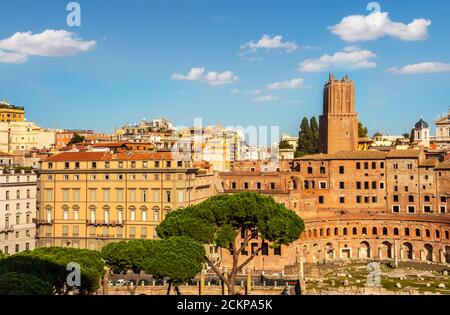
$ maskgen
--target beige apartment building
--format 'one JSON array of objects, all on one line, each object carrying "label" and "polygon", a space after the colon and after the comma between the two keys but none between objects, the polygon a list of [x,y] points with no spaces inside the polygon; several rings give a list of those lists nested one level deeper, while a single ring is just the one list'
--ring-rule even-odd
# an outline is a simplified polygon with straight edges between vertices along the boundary
[{"label": "beige apartment building", "polygon": [[35,240],[36,228],[34,222],[36,211],[36,183],[37,177],[34,172],[24,172],[26,171],[15,172],[14,169],[6,168],[0,171],[0,251],[6,254],[13,254],[28,250],[33,250],[35,247]]},{"label": "beige apartment building", "polygon": [[217,193],[217,175],[207,170],[194,167],[191,161],[170,152],[128,153],[96,152],[64,152],[41,161],[39,185],[38,218],[38,246],[66,246],[79,248],[100,249],[109,242],[127,239],[153,239],[157,237],[156,228],[169,212],[192,204],[196,204]]}]

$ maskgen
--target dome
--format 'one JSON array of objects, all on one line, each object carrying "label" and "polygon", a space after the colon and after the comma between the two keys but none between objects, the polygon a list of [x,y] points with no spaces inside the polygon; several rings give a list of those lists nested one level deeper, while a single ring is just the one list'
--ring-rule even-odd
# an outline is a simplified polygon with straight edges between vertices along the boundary
[{"label": "dome", "polygon": [[415,124],[415,129],[420,129],[429,128],[429,124],[422,119],[420,119],[420,121]]},{"label": "dome", "polygon": [[374,134],[373,137],[374,138],[380,137],[384,136],[380,133],[378,132]]}]

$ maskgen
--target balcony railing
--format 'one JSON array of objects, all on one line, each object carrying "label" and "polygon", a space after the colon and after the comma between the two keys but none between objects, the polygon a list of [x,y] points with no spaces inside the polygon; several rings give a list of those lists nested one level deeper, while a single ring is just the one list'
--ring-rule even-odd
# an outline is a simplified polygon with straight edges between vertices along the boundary
[{"label": "balcony railing", "polygon": [[9,233],[14,231],[14,225],[6,225],[8,226],[0,227],[0,233]]},{"label": "balcony railing", "polygon": [[111,227],[119,226],[123,226],[124,224],[124,222],[122,221],[102,221],[98,220],[92,221],[93,220],[88,220],[86,221],[88,226],[113,226]]},{"label": "balcony railing", "polygon": [[38,219],[34,218],[33,221],[36,225],[53,225],[53,221],[55,220],[48,220]]},{"label": "balcony railing", "polygon": [[104,239],[114,238],[114,235],[110,234],[97,234],[97,238]]}]

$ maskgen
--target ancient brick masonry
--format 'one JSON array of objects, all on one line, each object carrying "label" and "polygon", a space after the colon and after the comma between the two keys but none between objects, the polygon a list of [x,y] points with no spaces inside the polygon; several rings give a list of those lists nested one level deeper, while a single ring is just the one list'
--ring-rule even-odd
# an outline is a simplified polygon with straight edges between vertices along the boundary
[{"label": "ancient brick masonry", "polygon": [[[251,267],[258,269],[263,267],[267,270],[283,270],[284,266],[298,262],[300,256],[304,256],[307,262],[314,262],[345,259],[415,260],[448,263],[450,258],[446,253],[450,252],[450,216],[448,212],[449,192],[450,162],[426,161],[422,151],[417,150],[405,150],[386,153],[374,151],[358,152],[344,152],[331,155],[313,155],[294,160],[291,172],[273,172],[263,173],[255,171],[220,173],[224,191],[231,194],[240,191],[254,191],[273,196],[277,200],[296,212],[305,220],[306,230],[299,241],[289,247],[283,247],[280,254],[269,251],[266,255],[259,255]],[[257,244],[263,240],[254,240]],[[227,257],[224,251],[225,262]]]},{"label": "ancient brick masonry", "polygon": [[[232,172],[219,174],[225,194],[243,191],[253,191],[273,196],[276,201],[283,203],[305,220],[306,230],[298,241],[277,251],[271,250],[259,254],[250,265],[250,269],[282,271],[289,265],[294,265],[304,258],[306,262],[321,262],[343,260],[419,261],[446,264],[450,264],[450,161],[428,160],[422,148],[384,152],[374,150],[357,151],[357,115],[354,111],[354,83],[347,78],[338,81],[331,75],[324,89],[324,113],[321,117],[320,142],[322,154],[310,155],[293,160],[289,167],[284,166],[264,172],[260,166],[255,164],[246,168],[242,162]],[[264,240],[254,239],[246,252],[250,253]],[[225,265],[230,261],[227,251],[223,249],[222,254]]]}]

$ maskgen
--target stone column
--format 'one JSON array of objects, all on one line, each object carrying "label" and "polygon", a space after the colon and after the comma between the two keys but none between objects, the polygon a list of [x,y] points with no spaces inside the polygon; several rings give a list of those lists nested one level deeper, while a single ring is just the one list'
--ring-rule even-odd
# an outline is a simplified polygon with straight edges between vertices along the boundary
[{"label": "stone column", "polygon": [[205,275],[203,270],[202,270],[199,283],[199,295],[204,295],[205,278]]},{"label": "stone column", "polygon": [[398,266],[398,257],[397,242],[398,241],[394,240],[393,245],[393,252],[394,264],[397,269]]},{"label": "stone column", "polygon": [[400,248],[400,260],[403,260],[404,258],[404,249],[402,248]]},{"label": "stone column", "polygon": [[247,294],[251,294],[250,293],[252,287],[251,274],[248,270],[247,273],[246,286],[246,290]]},{"label": "stone column", "polygon": [[299,278],[300,286],[302,291],[306,289],[306,283],[304,277],[304,259],[306,259],[302,256],[304,255],[300,256],[300,263],[299,274]]},{"label": "stone column", "polygon": [[378,258],[381,259],[383,258],[382,255],[383,257],[382,252],[382,248],[379,247],[378,250]]},{"label": "stone column", "polygon": [[424,250],[420,250],[420,260],[423,261],[425,260],[425,257]]}]

